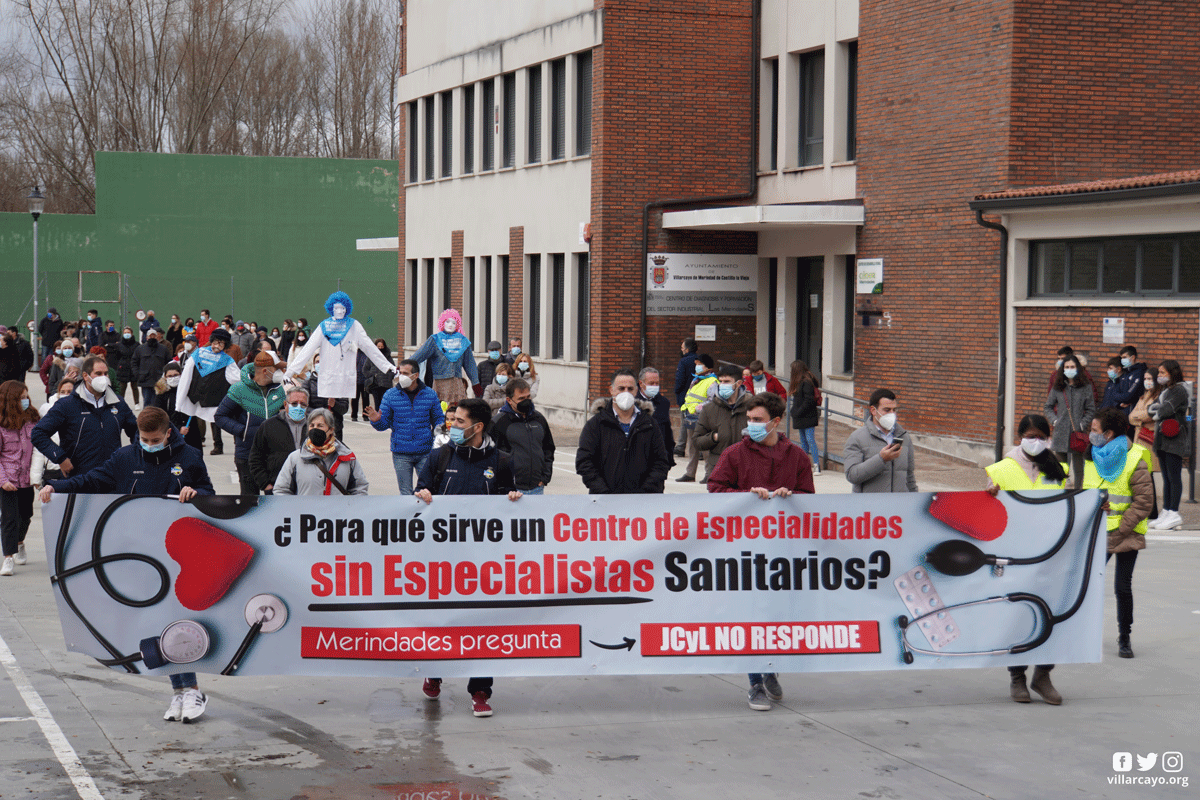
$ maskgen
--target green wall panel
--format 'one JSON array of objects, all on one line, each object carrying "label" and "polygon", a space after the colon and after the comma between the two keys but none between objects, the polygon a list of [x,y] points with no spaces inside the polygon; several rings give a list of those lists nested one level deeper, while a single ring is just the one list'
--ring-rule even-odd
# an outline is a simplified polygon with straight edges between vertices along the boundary
[{"label": "green wall panel", "polygon": [[[97,265],[101,254],[97,234],[97,217],[90,215],[66,215],[46,213],[39,218],[38,236],[39,277],[43,288],[39,294],[40,312],[45,313],[47,296],[65,317],[77,315],[78,271],[105,268]],[[12,325],[25,308],[21,323],[28,321],[32,313],[33,267],[32,218],[28,213],[0,213],[0,324]]]}]

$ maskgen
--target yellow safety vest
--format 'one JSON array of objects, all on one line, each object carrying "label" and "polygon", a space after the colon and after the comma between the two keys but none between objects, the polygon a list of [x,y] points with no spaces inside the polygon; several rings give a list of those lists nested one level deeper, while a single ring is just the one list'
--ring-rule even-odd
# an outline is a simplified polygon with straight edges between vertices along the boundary
[{"label": "yellow safety vest", "polygon": [[[1088,489],[1095,488],[1107,490],[1110,509],[1107,520],[1107,531],[1119,529],[1122,514],[1132,503],[1133,498],[1130,481],[1138,465],[1144,459],[1138,449],[1131,447],[1127,455],[1125,467],[1113,482],[1105,481],[1099,474],[1093,461],[1089,459],[1085,460],[1085,471],[1083,487]],[[1147,519],[1142,519],[1134,529],[1135,533],[1145,535],[1148,529]]]},{"label": "yellow safety vest", "polygon": [[[984,468],[995,485],[1005,491],[1026,491],[1044,489],[1064,489],[1066,481],[1054,482],[1039,471],[1036,481],[1031,481],[1027,472],[1016,460],[1010,457]],[[1068,472],[1068,464],[1063,464],[1064,473]]]},{"label": "yellow safety vest", "polygon": [[717,378],[710,373],[706,377],[696,380],[689,389],[685,397],[685,401],[681,409],[684,413],[697,414],[700,406],[708,400],[707,391],[710,386],[717,382]]},{"label": "yellow safety vest", "polygon": [[1153,456],[1149,448],[1146,447],[1135,442],[1130,445],[1130,452],[1138,452],[1141,459],[1146,465],[1148,471],[1153,471]]}]

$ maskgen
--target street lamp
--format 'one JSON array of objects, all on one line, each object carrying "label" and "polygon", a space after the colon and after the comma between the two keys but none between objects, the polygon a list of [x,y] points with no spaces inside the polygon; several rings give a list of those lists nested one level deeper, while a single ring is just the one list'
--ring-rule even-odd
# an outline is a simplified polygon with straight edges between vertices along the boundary
[{"label": "street lamp", "polygon": [[[36,185],[27,199],[29,210],[33,219],[33,320],[40,321],[40,315],[38,305],[38,238],[37,234],[38,220],[43,211],[45,204],[45,199]],[[41,343],[36,326],[30,335],[33,339],[35,352],[41,357]]]}]

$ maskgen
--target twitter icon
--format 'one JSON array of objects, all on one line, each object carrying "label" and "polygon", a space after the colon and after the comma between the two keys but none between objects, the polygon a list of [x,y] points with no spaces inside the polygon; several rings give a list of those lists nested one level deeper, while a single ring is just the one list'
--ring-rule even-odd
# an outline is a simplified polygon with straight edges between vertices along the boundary
[{"label": "twitter icon", "polygon": [[1139,754],[1136,756],[1138,768],[1138,771],[1143,772],[1151,770],[1155,765],[1157,761],[1157,754],[1152,752],[1145,756]]}]

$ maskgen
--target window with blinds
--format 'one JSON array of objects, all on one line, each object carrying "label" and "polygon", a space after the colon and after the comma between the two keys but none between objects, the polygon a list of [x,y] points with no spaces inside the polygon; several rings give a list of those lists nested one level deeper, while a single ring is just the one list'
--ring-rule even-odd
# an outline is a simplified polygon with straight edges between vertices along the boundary
[{"label": "window with blinds", "polygon": [[551,278],[552,314],[552,328],[550,332],[550,359],[564,359],[566,284],[565,254],[557,253],[551,255],[552,274]]},{"label": "window with blinds", "polygon": [[592,55],[591,51],[576,54],[576,86],[575,109],[576,116],[575,137],[575,154],[580,156],[590,154],[591,141],[592,97]]},{"label": "window with blinds", "polygon": [[577,271],[576,286],[577,292],[576,305],[576,346],[575,361],[587,361],[589,353],[589,342],[590,288],[589,253],[584,252],[576,255],[576,267]]},{"label": "window with blinds", "polygon": [[449,308],[452,304],[451,258],[441,258],[441,304],[438,309],[439,315],[442,309]]},{"label": "window with blinds", "polygon": [[407,138],[408,158],[408,182],[413,183],[419,181],[419,120],[417,102],[413,101],[407,104],[408,112]]},{"label": "window with blinds", "polygon": [[463,334],[473,339],[478,339],[476,328],[479,323],[476,311],[476,274],[475,269],[476,261],[474,257],[469,257],[464,259],[463,269],[464,273],[465,297],[462,304],[465,314],[464,325],[467,329]]},{"label": "window with blinds", "polygon": [[824,83],[825,59],[823,50],[800,55],[800,86],[799,157],[801,166],[819,165],[823,163],[824,155],[823,146],[824,118]]},{"label": "window with blinds", "polygon": [[475,161],[474,157],[476,122],[475,116],[475,85],[468,85],[463,88],[463,174],[472,174],[475,170],[474,165]]},{"label": "window with blinds", "polygon": [[499,335],[498,339],[506,345],[509,337],[513,335],[509,333],[508,322],[508,313],[510,296],[509,289],[509,256],[505,255],[499,257],[500,274],[499,275],[501,300],[500,304]]},{"label": "window with blinds", "polygon": [[495,151],[494,122],[497,109],[495,103],[495,83],[491,78],[482,82],[482,128],[481,169],[485,171],[495,169]]},{"label": "window with blinds", "polygon": [[432,334],[436,320],[436,316],[434,312],[434,293],[433,289],[434,285],[435,261],[433,258],[424,259],[425,275],[424,292],[426,323],[424,336],[421,338],[426,338]]},{"label": "window with blinds", "polygon": [[515,166],[516,105],[515,86],[516,78],[515,73],[504,74],[502,81],[503,97],[503,156],[502,167],[510,168]]},{"label": "window with blinds", "polygon": [[[418,332],[417,321],[419,306],[418,277],[418,263],[416,259],[407,259],[408,277],[408,294],[407,299],[408,321],[408,346],[418,346]],[[415,110],[411,113],[415,116]]]},{"label": "window with blinds", "polygon": [[550,101],[551,105],[550,159],[562,159],[566,157],[566,130],[565,126],[566,80],[566,58],[550,61],[551,83]]},{"label": "window with blinds", "polygon": [[529,277],[527,286],[529,315],[529,340],[526,344],[526,348],[531,355],[541,357],[541,287],[542,279],[540,254],[533,254],[528,256],[529,262]]},{"label": "window with blinds", "polygon": [[432,180],[434,176],[435,128],[435,116],[434,99],[433,95],[423,98],[424,110],[424,141],[425,145],[424,156],[424,180]]},{"label": "window with blinds", "polygon": [[440,148],[441,162],[440,177],[452,177],[453,156],[452,152],[453,140],[453,91],[441,92],[441,106],[442,110],[441,127],[441,144]]},{"label": "window with blinds", "polygon": [[537,163],[541,161],[541,157],[542,81],[542,66],[538,64],[528,68],[527,117],[528,141],[527,163]]},{"label": "window with blinds", "polygon": [[483,256],[480,262],[483,284],[483,329],[484,337],[488,340],[497,339],[497,333],[493,327],[493,289],[492,260],[490,256]]}]

